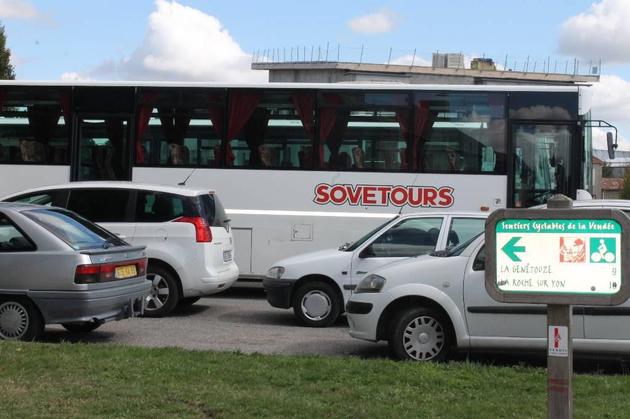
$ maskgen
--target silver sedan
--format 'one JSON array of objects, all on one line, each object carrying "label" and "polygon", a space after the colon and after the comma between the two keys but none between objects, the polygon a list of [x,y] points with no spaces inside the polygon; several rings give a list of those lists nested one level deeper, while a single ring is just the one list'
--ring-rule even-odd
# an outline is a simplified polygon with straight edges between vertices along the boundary
[{"label": "silver sedan", "polygon": [[46,324],[59,323],[69,330],[76,332],[90,332],[106,321],[123,319],[143,312],[145,298],[152,286],[146,279],[146,255],[143,247],[132,247],[112,234],[72,212],[62,209],[21,204],[0,203],[0,340],[34,340],[40,337]]}]

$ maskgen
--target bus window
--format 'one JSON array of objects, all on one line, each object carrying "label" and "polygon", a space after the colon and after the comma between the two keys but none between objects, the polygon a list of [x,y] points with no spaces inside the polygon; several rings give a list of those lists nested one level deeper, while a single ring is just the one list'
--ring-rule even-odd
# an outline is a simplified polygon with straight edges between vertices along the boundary
[{"label": "bus window", "polygon": [[221,139],[224,135],[225,92],[203,89],[188,89],[186,90],[140,91],[138,101],[138,136],[140,140],[136,147],[136,164],[172,166],[220,167],[222,159]]},{"label": "bus window", "polygon": [[409,98],[408,93],[379,93],[367,92],[347,94],[322,93],[320,100],[319,125],[322,168],[330,170],[360,170],[401,172],[408,170],[407,157],[407,145],[409,133],[410,114],[408,106]]},{"label": "bus window", "polygon": [[70,111],[69,102],[70,92],[63,89],[36,89],[27,88],[6,89],[4,97],[0,97],[0,164],[69,164],[69,137],[70,131],[68,125]]},{"label": "bus window", "polygon": [[497,93],[477,94],[442,94],[416,93],[414,110],[415,128],[412,149],[413,164],[418,171],[433,173],[482,173],[501,174],[505,173],[506,134],[505,113],[505,95]]},{"label": "bus window", "polygon": [[312,169],[313,163],[312,143],[314,132],[314,97],[311,93],[298,91],[292,92],[268,90],[261,93],[230,92],[230,109],[243,109],[241,113],[229,112],[231,118],[228,122],[228,146],[234,154],[233,167],[248,168],[295,169]]}]

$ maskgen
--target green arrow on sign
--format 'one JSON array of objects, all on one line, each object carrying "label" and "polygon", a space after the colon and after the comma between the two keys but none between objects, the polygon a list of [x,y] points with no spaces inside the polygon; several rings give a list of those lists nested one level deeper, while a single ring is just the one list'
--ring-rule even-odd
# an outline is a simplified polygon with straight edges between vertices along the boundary
[{"label": "green arrow on sign", "polygon": [[517,236],[511,238],[502,248],[502,250],[511,260],[516,262],[520,262],[522,260],[515,254],[518,252],[525,252],[526,250],[525,246],[516,246],[517,242],[522,238]]}]

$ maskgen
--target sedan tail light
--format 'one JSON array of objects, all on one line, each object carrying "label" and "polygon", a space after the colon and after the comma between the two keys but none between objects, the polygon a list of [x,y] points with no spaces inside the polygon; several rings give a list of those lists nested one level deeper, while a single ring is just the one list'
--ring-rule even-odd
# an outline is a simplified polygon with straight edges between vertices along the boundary
[{"label": "sedan tail light", "polygon": [[175,222],[186,223],[193,224],[195,228],[196,238],[196,242],[201,243],[208,243],[212,242],[212,233],[210,227],[208,223],[204,218],[200,217],[181,217],[172,221]]},{"label": "sedan tail light", "polygon": [[74,282],[77,284],[82,284],[99,283],[132,278],[146,275],[147,258],[133,260],[103,264],[92,264],[78,265],[76,268]]}]

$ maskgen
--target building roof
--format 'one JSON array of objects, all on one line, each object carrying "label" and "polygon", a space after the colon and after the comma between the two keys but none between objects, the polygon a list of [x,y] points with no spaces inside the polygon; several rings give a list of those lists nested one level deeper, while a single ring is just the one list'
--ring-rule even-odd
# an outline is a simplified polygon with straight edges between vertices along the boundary
[{"label": "building roof", "polygon": [[604,163],[604,161],[595,156],[593,156],[592,159],[592,163],[595,164],[603,165]]}]

